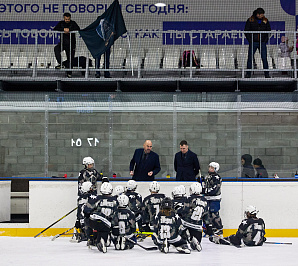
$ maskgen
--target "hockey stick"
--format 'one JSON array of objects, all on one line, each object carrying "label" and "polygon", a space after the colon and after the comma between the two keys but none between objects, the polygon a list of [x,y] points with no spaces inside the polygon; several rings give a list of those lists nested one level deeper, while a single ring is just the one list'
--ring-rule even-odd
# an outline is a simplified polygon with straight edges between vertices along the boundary
[{"label": "hockey stick", "polygon": [[151,232],[143,232],[137,231],[139,232],[135,232],[135,234],[140,235],[152,235],[155,233]]},{"label": "hockey stick", "polygon": [[215,236],[220,239],[232,246],[236,247],[237,248],[241,248],[241,245],[235,245],[228,240],[224,238],[219,235],[214,234],[214,236]]},{"label": "hockey stick", "polygon": [[66,235],[66,233],[67,233],[73,229],[75,227],[73,227],[60,234],[55,235],[51,240],[53,241],[62,235]]},{"label": "hockey stick", "polygon": [[57,223],[63,219],[77,209],[79,207],[77,207],[75,208],[62,217],[52,224],[46,228],[36,235],[33,237],[35,238],[44,232]]},{"label": "hockey stick", "polygon": [[131,239],[127,237],[125,237],[126,239],[127,240],[135,245],[136,245],[147,251],[156,250],[159,248],[155,247],[145,247],[136,242]]},{"label": "hockey stick", "polygon": [[281,242],[267,242],[267,241],[263,243],[268,244],[279,244],[292,245],[292,243],[288,242],[285,243]]}]

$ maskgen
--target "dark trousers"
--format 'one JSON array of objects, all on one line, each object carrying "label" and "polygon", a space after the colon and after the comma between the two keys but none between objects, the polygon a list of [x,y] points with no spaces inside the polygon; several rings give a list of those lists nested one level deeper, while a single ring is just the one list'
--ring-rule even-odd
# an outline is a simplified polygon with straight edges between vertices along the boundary
[{"label": "dark trousers", "polygon": [[[267,53],[267,49],[266,44],[265,42],[258,43],[260,42],[254,42],[249,44],[248,56],[247,65],[247,69],[252,69],[253,60],[255,52],[258,50],[259,50],[263,64],[263,68],[266,69],[268,69]],[[251,75],[251,71],[247,71],[246,74],[250,76]],[[267,76],[269,75],[268,71],[264,71],[266,77]]]},{"label": "dark trousers", "polygon": [[[89,219],[87,226],[88,226],[93,229],[97,231],[97,235],[96,239],[98,244],[101,238],[103,238],[105,242],[106,243],[107,243],[109,232],[110,234],[111,229],[105,223],[100,220],[93,220]],[[88,232],[87,234],[91,231],[86,231]]]},{"label": "dark trousers", "polygon": [[[110,54],[111,52],[110,47],[109,50],[108,48],[104,54],[104,67],[105,69],[109,69],[110,61]],[[99,69],[100,67],[100,63],[101,57],[100,57],[96,59],[96,68]],[[110,76],[110,72],[108,71],[104,71],[104,75],[105,77]],[[100,74],[100,72],[98,71],[96,71],[96,74]]]},{"label": "dark trousers", "polygon": [[[70,48],[70,44],[64,43],[62,47],[62,45],[60,41],[54,48],[54,51],[57,62],[58,62],[61,66],[62,62],[61,52],[64,50],[66,54],[67,60],[69,63],[70,68],[72,68],[74,63],[75,51],[75,45],[72,45]],[[66,73],[70,74],[73,72],[69,71]]]}]

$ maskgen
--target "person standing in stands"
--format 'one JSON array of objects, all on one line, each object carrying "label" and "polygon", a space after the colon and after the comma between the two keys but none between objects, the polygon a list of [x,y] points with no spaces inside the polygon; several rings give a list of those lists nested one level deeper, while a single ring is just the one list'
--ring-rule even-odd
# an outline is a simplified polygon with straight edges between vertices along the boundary
[{"label": "person standing in stands", "polygon": [[[55,56],[58,63],[58,65],[54,68],[59,69],[63,68],[62,67],[62,63],[61,52],[64,50],[66,54],[68,64],[69,68],[72,68],[74,61],[75,52],[76,46],[76,38],[75,33],[71,33],[71,31],[76,31],[80,30],[80,28],[76,22],[72,20],[71,19],[71,14],[69,13],[64,13],[63,18],[64,16],[64,20],[60,21],[54,28],[53,30],[56,31],[63,31],[63,35],[62,33],[60,37],[60,41],[54,48]],[[72,73],[73,72],[69,71],[67,73],[67,77],[71,79]]]},{"label": "person standing in stands", "polygon": [[160,163],[158,154],[152,151],[152,144],[151,140],[146,140],[144,144],[143,145],[143,149],[136,149],[130,163],[130,176],[131,174],[133,180],[140,181],[153,181],[155,177],[156,173],[157,175],[161,169],[160,167]]},{"label": "person standing in stands", "polygon": [[182,140],[180,143],[180,152],[179,152],[175,154],[174,164],[174,168],[177,173],[176,176],[176,180],[179,181],[194,181],[196,180],[196,176],[199,172],[200,169],[200,165],[198,160],[197,155],[188,148],[188,144],[186,140]]},{"label": "person standing in stands", "polygon": [[254,168],[252,165],[252,156],[249,154],[243,154],[241,158],[242,170],[241,177],[244,178],[253,178],[255,177],[255,173]]},{"label": "person standing in stands", "polygon": [[[257,33],[244,33],[249,43],[248,55],[247,64],[247,69],[251,69],[255,52],[258,49],[260,53],[264,69],[268,69],[267,50],[266,44],[269,39],[269,34],[265,33],[258,33],[260,31],[271,31],[270,24],[268,20],[264,15],[265,12],[263,8],[259,8],[254,11],[252,16],[247,20],[244,31],[256,31]],[[245,77],[246,78],[251,78],[251,71],[247,71]],[[264,70],[265,78],[270,78],[269,72]]]}]

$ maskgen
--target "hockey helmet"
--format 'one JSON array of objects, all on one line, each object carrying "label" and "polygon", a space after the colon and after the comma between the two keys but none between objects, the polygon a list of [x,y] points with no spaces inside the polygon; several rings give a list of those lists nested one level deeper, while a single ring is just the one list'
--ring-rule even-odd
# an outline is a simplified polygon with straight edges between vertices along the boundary
[{"label": "hockey helmet", "polygon": [[124,195],[126,194],[121,194],[123,195],[119,195],[117,198],[117,202],[118,201],[120,207],[127,207],[128,203],[129,205],[129,200],[128,196]]},{"label": "hockey helmet", "polygon": [[136,190],[137,186],[137,182],[134,180],[129,180],[127,183],[126,189],[129,190],[133,191]]},{"label": "hockey helmet", "polygon": [[213,167],[215,172],[218,172],[220,167],[220,165],[216,162],[212,162],[207,166],[211,167],[209,166]]},{"label": "hockey helmet", "polygon": [[117,185],[114,189],[115,196],[116,195],[118,196],[124,193],[124,187],[121,185]]},{"label": "hockey helmet", "polygon": [[154,192],[158,193],[160,189],[160,186],[158,182],[156,181],[152,181],[149,186],[149,190],[150,192]]},{"label": "hockey helmet", "polygon": [[257,215],[259,211],[255,206],[250,205],[248,206],[247,206],[245,211],[245,215],[248,219],[248,216],[255,216]]},{"label": "hockey helmet", "polygon": [[113,191],[112,184],[108,182],[104,182],[104,184],[103,182],[100,188],[100,192],[105,195],[110,195],[112,192]]},{"label": "hockey helmet", "polygon": [[197,194],[201,194],[202,192],[202,188],[201,184],[197,182],[198,183],[193,183],[190,187],[189,192],[190,190],[190,195]]},{"label": "hockey helmet", "polygon": [[89,166],[87,165],[93,164],[94,166],[94,159],[91,157],[84,157],[83,159],[83,163],[82,163],[85,167],[86,168]]},{"label": "hockey helmet", "polygon": [[87,181],[83,183],[81,187],[82,192],[84,193],[88,193],[92,188],[92,183],[89,181]]},{"label": "hockey helmet", "polygon": [[181,197],[185,194],[183,194],[183,188],[181,186],[177,186],[173,189],[172,194],[172,196],[175,197]]}]

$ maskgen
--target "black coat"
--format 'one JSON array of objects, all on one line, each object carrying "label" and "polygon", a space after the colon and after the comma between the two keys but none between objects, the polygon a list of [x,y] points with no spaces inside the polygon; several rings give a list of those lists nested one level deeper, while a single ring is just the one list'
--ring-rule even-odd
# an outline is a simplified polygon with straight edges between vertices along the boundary
[{"label": "black coat", "polygon": [[[253,14],[246,22],[246,23],[244,31],[271,31],[271,27],[269,22],[267,18],[263,17],[262,22],[259,24],[256,17]],[[261,36],[257,33],[254,34],[250,33],[246,33],[245,35],[249,43],[251,43],[252,41],[252,34],[253,36],[253,42],[264,42],[267,43],[269,38],[269,34],[262,33]]]},{"label": "black coat", "polygon": [[[69,31],[76,31],[80,30],[80,28],[76,22],[72,20],[68,23],[67,23],[63,20],[59,22],[58,23],[54,28],[53,30],[58,31],[64,31],[64,28],[69,28]],[[75,33],[69,34],[63,33],[63,38],[62,40],[64,45],[69,46],[70,44],[70,38],[71,40],[71,44],[74,49],[76,45],[76,42]],[[61,42],[61,37],[60,40]]]},{"label": "black coat", "polygon": [[200,167],[200,165],[196,154],[190,150],[189,149],[184,159],[182,156],[183,155],[181,151],[175,154],[174,164],[174,168],[177,173],[176,176],[176,180],[179,181],[196,181],[195,176],[199,173]]},{"label": "black coat", "polygon": [[[144,149],[136,149],[130,163],[130,171],[134,171],[133,180],[140,181],[153,181],[155,177],[155,175],[159,173],[161,169],[160,167],[159,156],[155,152],[151,151],[148,155],[147,159],[146,160],[142,160]],[[148,172],[151,172],[149,171],[153,171],[153,175],[152,176],[148,176]]]}]

